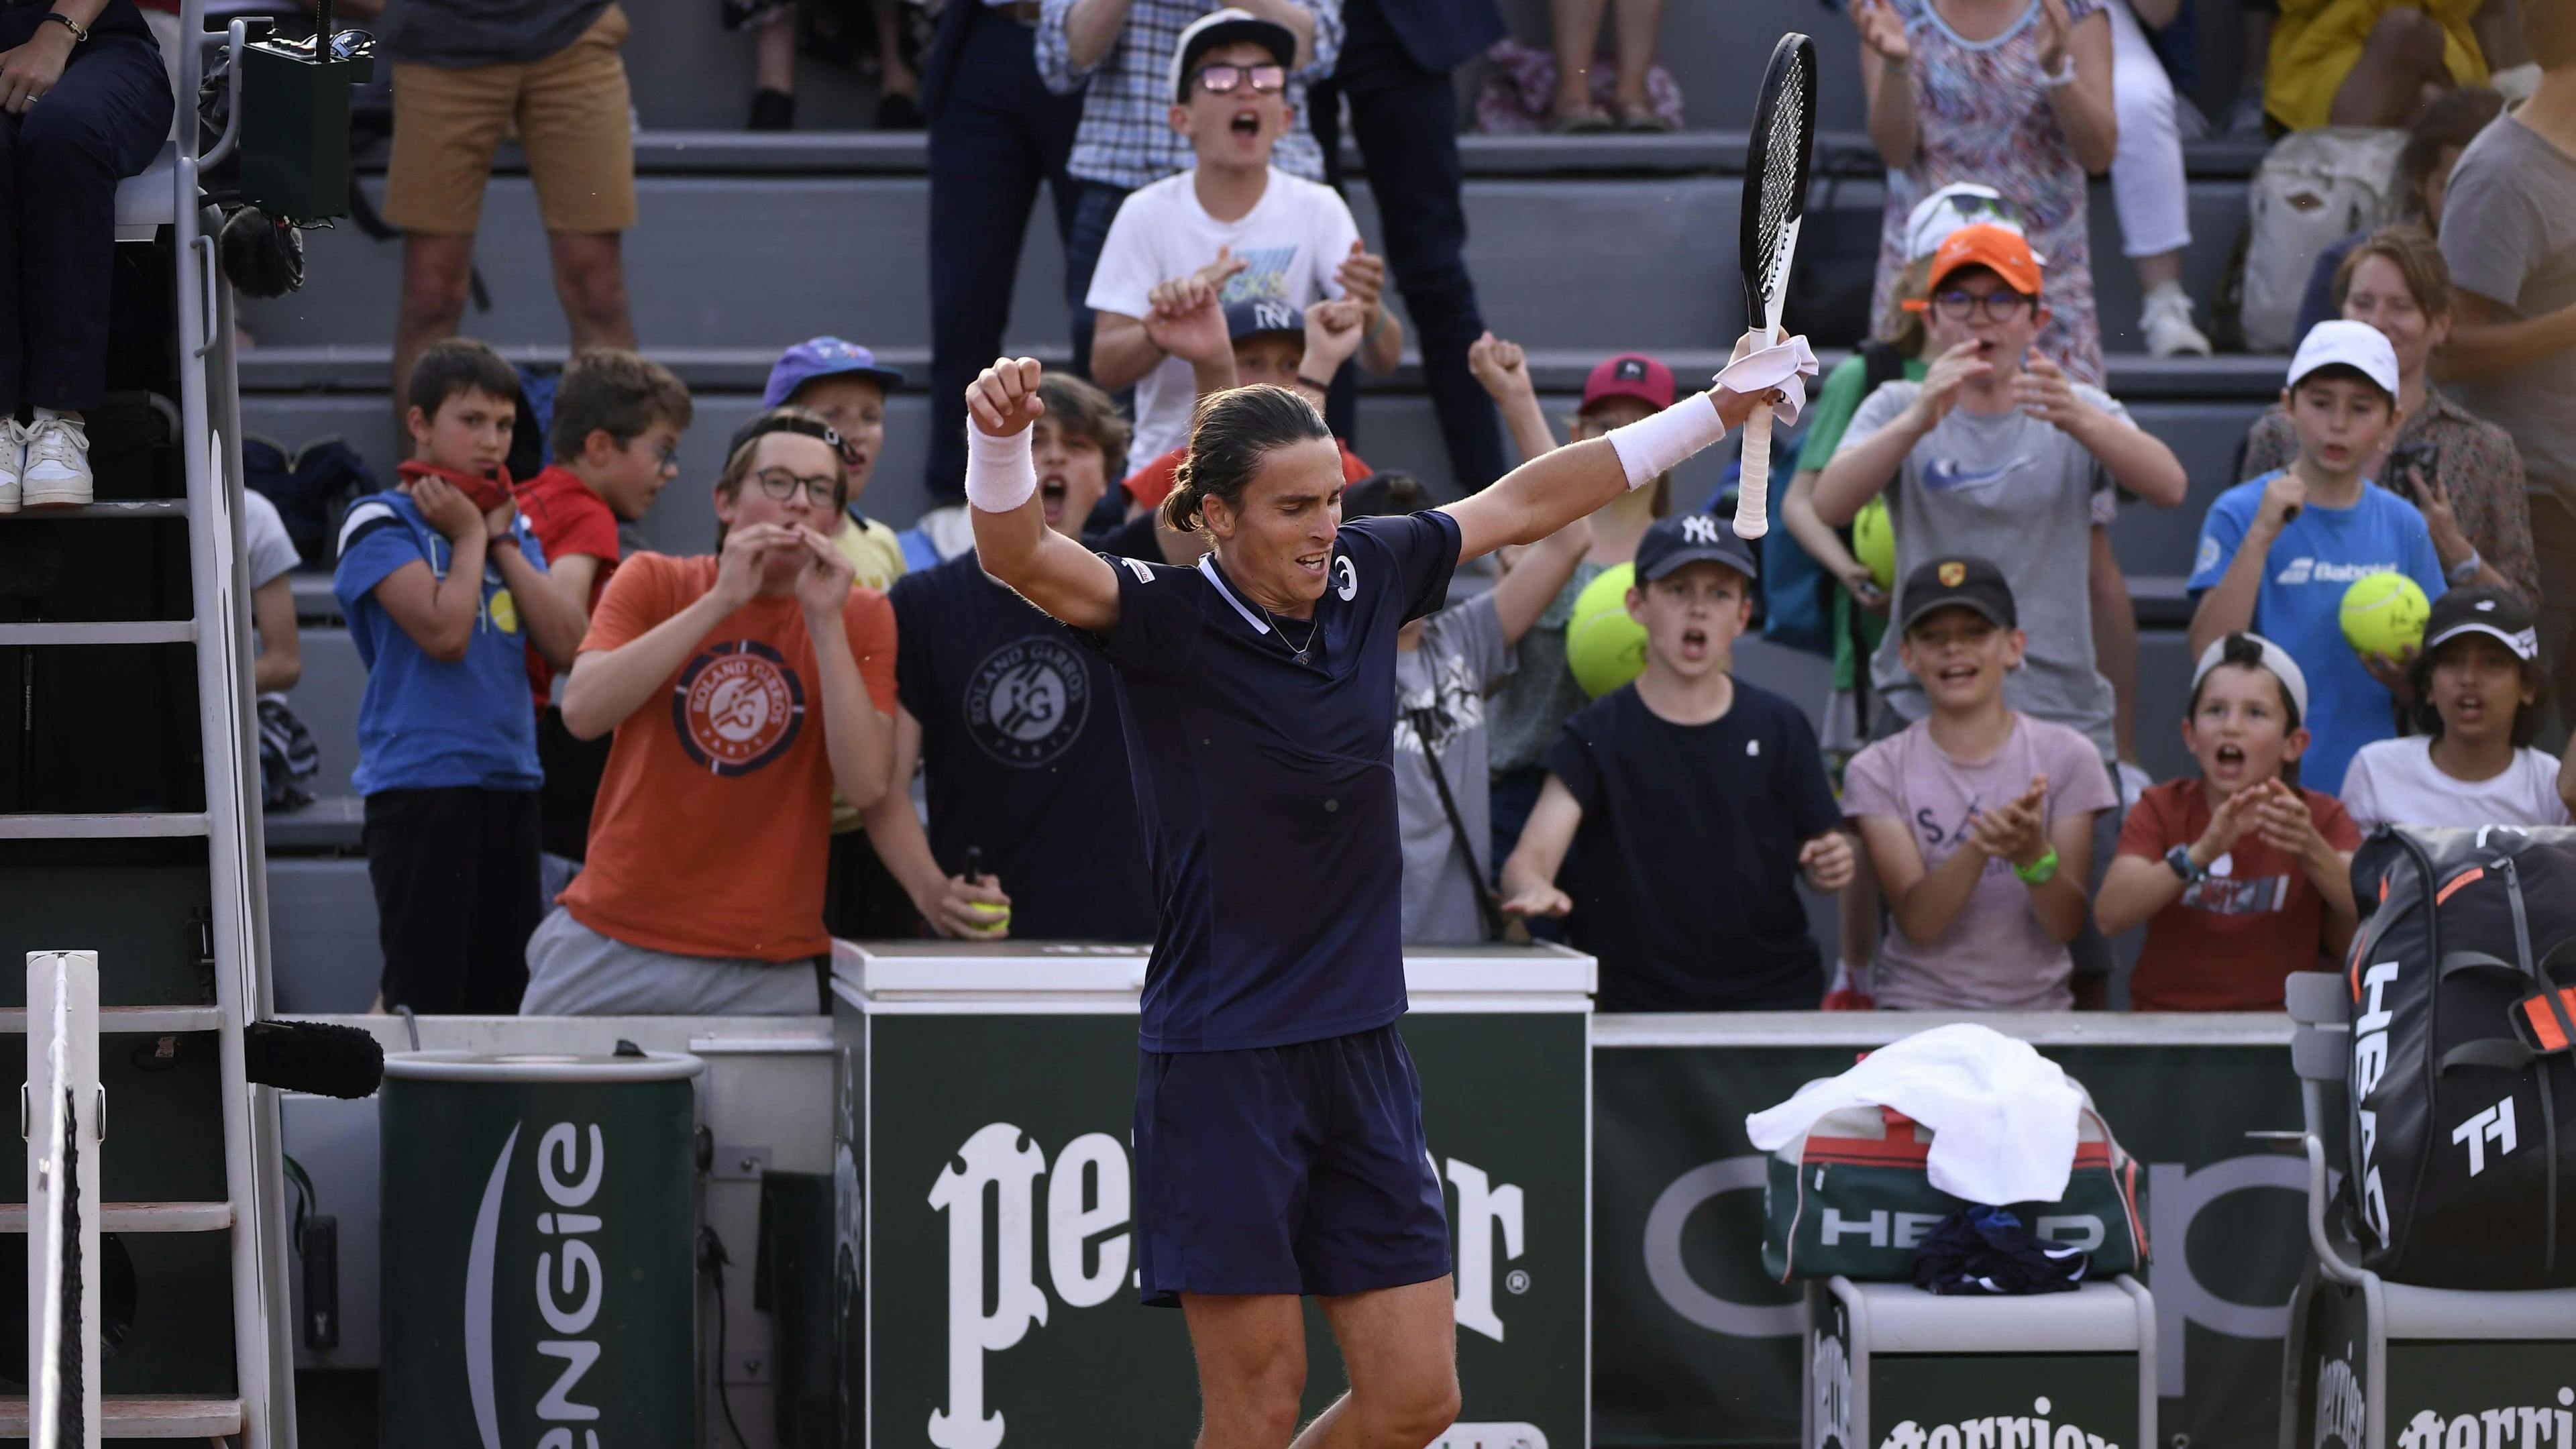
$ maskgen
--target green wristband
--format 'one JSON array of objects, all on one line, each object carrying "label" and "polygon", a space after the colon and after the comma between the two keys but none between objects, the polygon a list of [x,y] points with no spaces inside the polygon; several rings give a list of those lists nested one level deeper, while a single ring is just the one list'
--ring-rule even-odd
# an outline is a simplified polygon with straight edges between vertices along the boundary
[{"label": "green wristband", "polygon": [[2014,874],[2026,884],[2034,887],[2046,884],[2055,877],[2059,864],[2058,852],[2052,845],[2040,859],[2027,866],[2017,864],[2013,866]]}]

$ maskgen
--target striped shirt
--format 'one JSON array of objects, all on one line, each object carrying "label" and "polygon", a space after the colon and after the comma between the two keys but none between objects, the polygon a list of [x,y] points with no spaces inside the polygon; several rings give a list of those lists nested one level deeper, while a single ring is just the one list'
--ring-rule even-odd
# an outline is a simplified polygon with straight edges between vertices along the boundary
[{"label": "striped shirt", "polygon": [[[1091,68],[1076,67],[1071,52],[1067,22],[1077,0],[1044,0],[1035,40],[1035,62],[1044,85],[1055,94],[1070,95],[1090,83],[1068,167],[1074,176],[1132,190],[1188,169],[1196,163],[1188,140],[1169,126],[1171,59],[1183,29],[1216,6],[1201,0],[1131,0],[1119,39]],[[1343,37],[1342,0],[1293,0],[1314,15],[1315,31],[1308,65],[1290,75],[1284,96],[1292,114],[1291,128],[1277,141],[1270,164],[1289,174],[1314,182],[1324,179],[1323,156],[1306,122],[1306,87],[1331,76]]]}]

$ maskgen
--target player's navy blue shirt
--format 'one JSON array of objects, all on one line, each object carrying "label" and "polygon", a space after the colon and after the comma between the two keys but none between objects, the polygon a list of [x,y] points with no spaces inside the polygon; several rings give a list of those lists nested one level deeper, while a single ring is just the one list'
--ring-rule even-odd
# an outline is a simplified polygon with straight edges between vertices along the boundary
[{"label": "player's navy blue shirt", "polygon": [[1119,622],[1107,637],[1083,634],[1117,666],[1120,705],[1161,917],[1142,1000],[1141,1047],[1152,1052],[1220,1051],[1283,1045],[1377,1029],[1405,1011],[1400,924],[1401,861],[1393,758],[1396,637],[1403,623],[1441,608],[1461,545],[1457,524],[1442,512],[1359,520],[1340,528],[1304,663],[1294,657],[1310,621],[1270,621],[1210,557],[1188,569],[1110,556],[1120,593]]},{"label": "player's navy blue shirt", "polygon": [[1012,934],[1025,939],[1137,942],[1153,937],[1156,913],[1109,665],[1025,600],[984,573],[972,551],[925,571],[907,573],[888,593],[899,627],[896,673],[901,704],[920,723],[930,845],[943,871],[962,872],[969,847],[978,847],[1012,902]]}]

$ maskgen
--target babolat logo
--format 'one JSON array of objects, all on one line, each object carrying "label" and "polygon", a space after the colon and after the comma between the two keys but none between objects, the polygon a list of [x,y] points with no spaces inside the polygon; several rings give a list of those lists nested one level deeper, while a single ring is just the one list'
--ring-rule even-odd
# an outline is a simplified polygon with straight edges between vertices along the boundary
[{"label": "babolat logo", "polygon": [[[594,1122],[583,1128],[569,1121],[553,1124],[540,1137],[536,1151],[537,1180],[546,1201],[532,1224],[546,1247],[538,1254],[534,1285],[535,1310],[555,1337],[535,1342],[537,1355],[562,1361],[552,1383],[535,1405],[534,1418],[548,1426],[534,1449],[601,1449],[597,1429],[564,1427],[601,1419],[601,1408],[575,1399],[584,1376],[599,1362],[603,1346],[594,1331],[602,1309],[608,1273],[589,1238],[604,1227],[601,1215],[574,1210],[591,1206],[603,1180],[605,1160],[603,1129]],[[501,1449],[493,1347],[495,1271],[503,1202],[520,1128],[514,1125],[493,1166],[477,1215],[467,1266],[465,1332],[469,1398],[484,1449]]]},{"label": "babolat logo", "polygon": [[2555,1394],[2556,1404],[2485,1409],[2445,1419],[2430,1409],[2417,1413],[2397,1438],[2397,1449],[2449,1449],[2453,1446],[2473,1445],[2481,1449],[2563,1449],[2576,1444],[2576,1388],[2560,1387]]},{"label": "babolat logo", "polygon": [[1880,1443],[1880,1449],[2121,1449],[2117,1443],[2092,1434],[2075,1424],[2051,1421],[2051,1401],[2043,1396],[2034,1400],[2032,1416],[1984,1417],[1926,1428],[1909,1419],[1898,1424]]},{"label": "babolat logo", "polygon": [[[1059,1301],[1071,1308],[1099,1307],[1133,1284],[1131,1219],[1132,1179],[1126,1144],[1107,1133],[1083,1133],[1052,1159],[1015,1124],[988,1124],[970,1136],[934,1180],[926,1201],[947,1219],[947,1404],[929,1414],[927,1436],[935,1449],[996,1449],[1005,1442],[1006,1416],[985,1403],[985,1358],[1018,1346],[1032,1328],[1049,1324],[1051,1303],[1037,1281],[1037,1180],[1048,1177],[1044,1220],[1047,1280]],[[1458,1201],[1454,1244],[1458,1326],[1502,1342],[1507,1332],[1495,1301],[1497,1248],[1505,1261],[1520,1259],[1526,1246],[1522,1189],[1454,1157],[1444,1164]],[[1545,1449],[1545,1436],[1529,1425],[1481,1426],[1519,1432],[1489,1441],[1516,1449]],[[1501,1280],[1507,1294],[1527,1291],[1527,1275],[1515,1270]],[[1480,1426],[1454,1425],[1451,1441],[1462,1431]]]},{"label": "babolat logo", "polygon": [[2355,1103],[2361,1140],[2358,1166],[2359,1194],[2363,1219],[2382,1245],[2390,1241],[2384,1186],[2375,1156],[2377,1114],[2366,1104],[2385,1073],[2388,1047],[2386,1034],[2394,1014],[2383,1005],[2387,988],[2397,980],[2402,966],[2395,960],[2371,963],[2361,980],[2363,1012],[2354,1019],[2351,1094]]},{"label": "babolat logo", "polygon": [[2365,1443],[2366,1417],[2364,1394],[2347,1356],[2325,1362],[2318,1376],[2315,1415],[2314,1449],[2327,1449],[2331,1445],[2341,1449],[2361,1449]]},{"label": "babolat logo", "polygon": [[2398,571],[2394,562],[2339,564],[2303,556],[2293,560],[2278,573],[2274,581],[2278,585],[2293,586],[2311,583],[2327,583],[2348,584],[2373,575]]}]

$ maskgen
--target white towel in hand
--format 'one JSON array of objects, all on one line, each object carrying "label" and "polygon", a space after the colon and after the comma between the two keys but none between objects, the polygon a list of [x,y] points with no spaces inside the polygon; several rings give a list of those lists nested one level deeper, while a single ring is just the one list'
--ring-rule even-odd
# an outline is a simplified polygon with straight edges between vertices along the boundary
[{"label": "white towel in hand", "polygon": [[1789,1101],[1745,1119],[1752,1144],[1767,1153],[1798,1137],[1826,1113],[1862,1104],[1893,1108],[1934,1132],[1927,1168],[1931,1186],[1972,1203],[1993,1205],[2057,1201],[2065,1194],[2077,1141],[2081,1093],[2060,1069],[2026,1044],[1980,1025],[1961,1023],[1935,1027],[1877,1050],[1838,1077],[1807,1083]]}]

